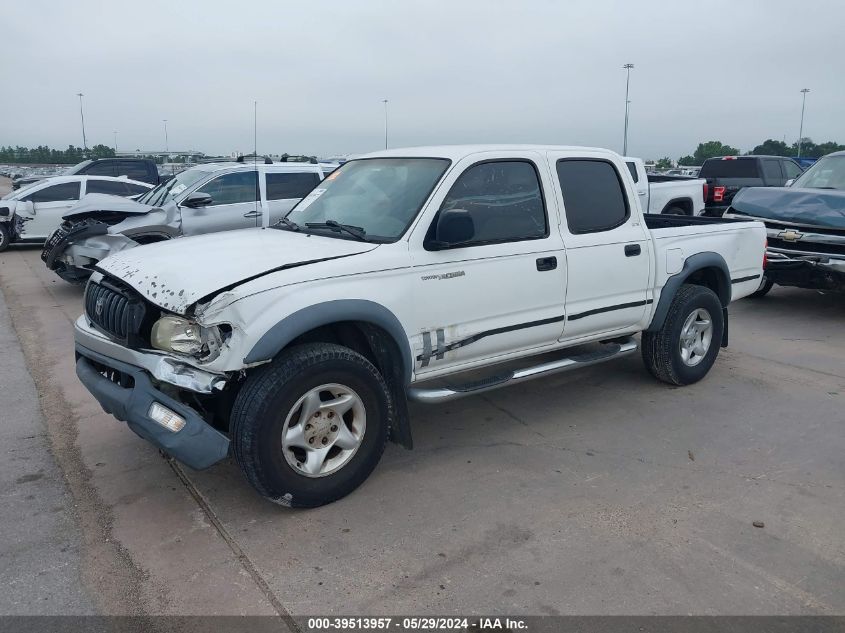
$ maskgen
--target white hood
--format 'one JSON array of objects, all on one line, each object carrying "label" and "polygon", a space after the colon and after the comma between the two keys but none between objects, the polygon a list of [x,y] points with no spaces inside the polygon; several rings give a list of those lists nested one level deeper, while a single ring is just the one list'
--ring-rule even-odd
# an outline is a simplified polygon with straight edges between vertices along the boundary
[{"label": "white hood", "polygon": [[297,265],[363,253],[375,249],[376,244],[292,232],[283,230],[258,228],[224,232],[176,239],[121,251],[106,258],[97,265],[98,269],[124,281],[153,303],[173,312],[184,313],[190,305],[220,289],[233,286],[269,272]]}]

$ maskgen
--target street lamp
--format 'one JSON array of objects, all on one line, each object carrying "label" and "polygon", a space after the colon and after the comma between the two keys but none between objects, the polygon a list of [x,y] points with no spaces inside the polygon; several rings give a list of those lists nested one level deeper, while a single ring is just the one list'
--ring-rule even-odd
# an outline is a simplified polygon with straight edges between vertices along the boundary
[{"label": "street lamp", "polygon": [[800,127],[798,143],[798,157],[800,158],[801,154],[803,134],[803,124],[805,108],[806,99],[806,95],[811,89],[805,88],[800,91],[802,94],[802,106]]},{"label": "street lamp", "polygon": [[85,131],[84,120],[83,107],[83,103],[82,99],[84,95],[81,92],[76,94],[79,97],[80,107],[81,124],[82,128],[83,144],[83,148],[86,153],[87,151],[87,144]]},{"label": "street lamp", "polygon": [[385,145],[385,149],[388,149],[388,99],[383,99],[382,101],[384,105],[384,131]]},{"label": "street lamp", "polygon": [[628,63],[621,67],[626,70],[626,85],[625,108],[624,138],[623,141],[623,156],[627,156],[628,129],[629,115],[629,106],[630,102],[629,97],[630,71],[634,68],[634,64]]},{"label": "street lamp", "polygon": [[114,149],[115,155],[117,152],[117,139],[118,131],[115,131],[113,132],[114,136]]},{"label": "street lamp", "polygon": [[167,121],[165,118],[163,121],[164,126],[165,142],[165,146],[166,152],[169,156],[169,147],[168,136],[167,125]]}]

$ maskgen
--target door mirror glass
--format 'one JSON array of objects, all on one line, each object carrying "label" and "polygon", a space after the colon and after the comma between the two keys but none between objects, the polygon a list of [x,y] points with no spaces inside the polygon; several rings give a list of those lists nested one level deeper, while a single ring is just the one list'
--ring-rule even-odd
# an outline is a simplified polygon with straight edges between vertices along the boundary
[{"label": "door mirror glass", "polygon": [[185,200],[182,201],[182,206],[190,208],[198,208],[210,205],[213,201],[212,196],[206,193],[199,192],[195,192],[188,195]]}]

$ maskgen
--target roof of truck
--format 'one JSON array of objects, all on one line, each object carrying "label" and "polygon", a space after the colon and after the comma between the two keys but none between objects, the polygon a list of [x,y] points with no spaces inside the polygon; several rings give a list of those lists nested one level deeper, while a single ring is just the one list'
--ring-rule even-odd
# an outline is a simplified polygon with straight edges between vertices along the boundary
[{"label": "roof of truck", "polygon": [[355,158],[396,157],[433,157],[457,160],[466,156],[477,153],[495,151],[571,151],[575,150],[585,152],[613,152],[603,148],[555,145],[515,144],[469,144],[467,145],[450,145],[413,147],[384,150],[361,155]]}]

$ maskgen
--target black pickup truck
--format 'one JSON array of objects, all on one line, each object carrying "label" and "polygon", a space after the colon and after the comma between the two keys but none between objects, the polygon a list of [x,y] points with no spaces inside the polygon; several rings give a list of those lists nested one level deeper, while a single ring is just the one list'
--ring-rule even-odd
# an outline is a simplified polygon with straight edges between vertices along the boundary
[{"label": "black pickup truck", "polygon": [[[156,164],[152,159],[132,158],[101,158],[85,160],[65,171],[60,175],[76,175],[109,176],[118,177],[126,175],[129,179],[148,183],[155,186],[159,184],[161,179]],[[19,178],[12,181],[12,185],[15,190],[48,177],[44,175]]]},{"label": "black pickup truck", "polygon": [[791,158],[779,156],[748,155],[750,156],[729,156],[706,159],[698,176],[707,180],[707,196],[705,200],[704,216],[721,217],[730,205],[734,195],[744,187],[784,187],[787,181],[796,179],[803,171],[799,164]]}]

